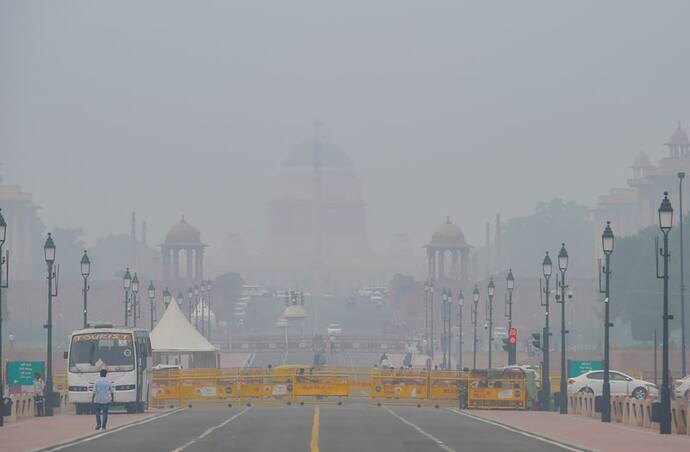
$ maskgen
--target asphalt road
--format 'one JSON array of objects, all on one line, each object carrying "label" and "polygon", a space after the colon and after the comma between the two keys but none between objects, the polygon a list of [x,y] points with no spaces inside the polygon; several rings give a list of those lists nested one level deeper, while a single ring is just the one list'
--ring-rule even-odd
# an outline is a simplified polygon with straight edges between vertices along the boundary
[{"label": "asphalt road", "polygon": [[354,402],[347,405],[263,406],[220,408],[195,408],[181,410],[140,425],[135,425],[84,440],[60,449],[66,451],[132,452],[137,451],[182,451],[303,452],[308,451],[361,452],[512,451],[526,451],[535,452],[564,450],[557,445],[483,422],[443,408],[379,407],[362,402]]}]

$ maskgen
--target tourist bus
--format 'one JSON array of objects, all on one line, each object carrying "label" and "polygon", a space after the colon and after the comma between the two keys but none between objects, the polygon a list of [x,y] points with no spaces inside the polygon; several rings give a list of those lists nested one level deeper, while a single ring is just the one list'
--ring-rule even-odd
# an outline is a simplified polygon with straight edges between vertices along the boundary
[{"label": "tourist bus", "polygon": [[152,353],[149,332],[141,328],[114,327],[110,324],[104,324],[75,331],[71,334],[69,352],[65,354],[68,361],[67,377],[69,403],[75,403],[76,414],[83,414],[91,411],[91,402],[94,383],[101,369],[108,369],[107,378],[113,382],[114,390],[114,399],[112,405],[124,407],[129,412],[143,412],[148,406],[151,382]]}]

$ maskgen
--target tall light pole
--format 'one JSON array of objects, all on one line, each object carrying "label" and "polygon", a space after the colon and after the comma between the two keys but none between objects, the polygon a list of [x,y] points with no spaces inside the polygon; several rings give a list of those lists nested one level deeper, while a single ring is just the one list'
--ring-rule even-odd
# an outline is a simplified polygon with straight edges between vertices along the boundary
[{"label": "tall light pole", "polygon": [[473,329],[473,370],[477,369],[476,368],[477,346],[477,331],[478,309],[478,304],[480,296],[479,290],[476,284],[472,294],[473,298],[473,309],[472,313]]},{"label": "tall light pole", "polygon": [[429,321],[429,297],[431,285],[430,280],[426,280],[424,284],[424,289],[425,321],[425,325],[424,336],[427,342],[427,350],[425,350],[425,353],[428,353],[428,345],[430,336]]},{"label": "tall light pole", "polygon": [[[605,312],[604,333],[604,376],[602,393],[603,401],[601,418],[602,422],[611,422],[610,383],[610,342],[609,329],[612,325],[610,322],[610,314],[609,310],[610,302],[610,257],[614,248],[614,235],[610,226],[610,222],[607,221],[606,226],[602,235],[602,247],[605,257],[605,266],[600,270],[599,279],[600,292],[604,293]],[[601,289],[601,273],[605,274],[605,283],[604,290]]]},{"label": "tall light pole", "polygon": [[147,290],[150,303],[150,330],[152,331],[154,327],[155,319],[155,288],[153,284],[152,280],[151,280]]},{"label": "tall light pole", "polygon": [[44,392],[44,401],[45,405],[44,412],[46,416],[53,416],[53,383],[52,360],[52,299],[54,295],[53,286],[53,280],[55,276],[53,270],[56,254],[56,248],[50,232],[47,239],[44,245],[44,255],[48,273],[48,318],[45,327],[47,330],[47,364],[45,385]]},{"label": "tall light pole", "polygon": [[446,330],[446,314],[447,310],[446,307],[448,303],[448,294],[445,288],[444,290],[443,288],[441,298],[441,317],[442,325],[441,344],[443,356],[442,363],[442,369],[447,369],[447,338],[448,338]]},{"label": "tall light pole", "polygon": [[132,280],[129,268],[127,268],[125,273],[123,277],[123,286],[125,294],[124,305],[124,324],[126,328],[128,326],[129,308],[129,293],[131,286]]},{"label": "tall light pole", "polygon": [[463,361],[463,349],[462,351],[463,343],[463,333],[462,329],[463,323],[463,317],[464,297],[461,289],[458,295],[457,317],[458,329],[458,354],[457,369],[462,371]]},{"label": "tall light pole", "polygon": [[194,286],[194,306],[193,311],[195,319],[195,326],[198,331],[199,329],[199,297],[200,289],[198,284]]},{"label": "tall light pole", "polygon": [[206,311],[205,307],[206,301],[206,285],[204,280],[201,280],[200,285],[201,300],[200,304],[201,308],[201,315],[202,335],[206,336]]},{"label": "tall light pole", "polygon": [[489,336],[489,342],[488,365],[488,369],[492,369],[492,351],[494,338],[493,325],[493,300],[494,296],[495,288],[493,277],[491,277],[487,289],[489,302],[488,304]]},{"label": "tall light pole", "polygon": [[550,353],[549,339],[550,335],[549,318],[549,297],[550,293],[549,288],[549,282],[552,271],[552,262],[547,250],[542,265],[542,269],[545,280],[545,305],[545,325],[543,337],[543,354],[542,381],[543,405],[548,409],[551,403],[550,361],[549,357]]},{"label": "tall light pole", "polygon": [[[3,255],[2,250],[4,243],[5,245],[6,238],[7,224],[0,210],[0,401],[4,401],[4,388],[3,373],[1,368],[3,364],[2,351],[3,344],[2,343],[2,288],[8,288],[8,274],[7,270],[8,260],[7,262],[8,255]],[[4,420],[3,416],[4,412],[4,404],[0,410],[0,427],[4,426]],[[3,266],[5,266],[5,279],[3,283]]]},{"label": "tall light pole", "polygon": [[685,296],[684,273],[684,268],[683,225],[683,200],[682,183],[685,176],[685,172],[678,172],[679,186],[679,202],[680,250],[680,291],[681,327],[681,348],[682,358],[681,363],[683,376],[687,375],[686,334]]},{"label": "tall light pole", "polygon": [[[512,269],[509,270],[506,280],[506,286],[508,294],[507,310],[508,324],[508,331],[511,331],[512,327],[512,297],[515,281]],[[508,355],[508,365],[515,365],[516,358],[515,354],[516,346],[511,344],[510,349]]]},{"label": "tall light pole", "polygon": [[430,290],[429,292],[430,296],[429,301],[430,299],[430,351],[431,361],[433,365],[435,349],[434,344],[434,293],[435,289],[432,281],[430,286]]},{"label": "tall light pole", "polygon": [[83,328],[88,328],[87,311],[87,293],[90,289],[88,285],[87,280],[90,274],[90,260],[88,257],[87,252],[85,249],[80,263],[81,265],[81,274],[83,278],[84,283],[83,288]]},{"label": "tall light pole", "polygon": [[448,288],[447,313],[446,317],[448,325],[447,326],[447,369],[450,370],[452,369],[452,320],[452,304],[453,299],[452,295],[452,291]]},{"label": "tall light pole", "polygon": [[561,366],[559,406],[560,414],[567,414],[568,409],[567,404],[567,380],[566,357],[566,332],[567,334],[565,312],[566,294],[565,292],[567,287],[565,279],[565,274],[568,267],[568,253],[563,242],[559,252],[558,259],[558,264],[561,275],[560,287],[561,291],[560,299],[561,307]]},{"label": "tall light pole", "polygon": [[206,284],[207,294],[207,300],[208,318],[207,337],[210,342],[212,338],[212,323],[211,314],[212,292],[212,281],[209,279]]},{"label": "tall light pole", "polygon": [[194,294],[193,291],[192,287],[190,287],[187,294],[188,298],[188,316],[190,324],[191,324],[192,320],[192,302]]},{"label": "tall light pole", "polygon": [[133,326],[136,327],[137,325],[137,321],[139,309],[138,303],[139,281],[136,271],[132,280],[131,288],[132,292],[132,298],[131,309],[133,322]]},{"label": "tall light pole", "polygon": [[664,198],[658,210],[659,220],[659,226],[663,234],[663,248],[659,251],[663,259],[663,275],[658,275],[658,254],[656,259],[657,265],[657,278],[663,280],[663,334],[662,338],[663,342],[662,349],[662,383],[660,393],[661,408],[660,421],[660,434],[671,434],[670,392],[669,357],[669,320],[673,317],[668,314],[668,267],[669,261],[668,240],[668,236],[673,224],[673,209],[668,198],[668,192],[664,192]]}]

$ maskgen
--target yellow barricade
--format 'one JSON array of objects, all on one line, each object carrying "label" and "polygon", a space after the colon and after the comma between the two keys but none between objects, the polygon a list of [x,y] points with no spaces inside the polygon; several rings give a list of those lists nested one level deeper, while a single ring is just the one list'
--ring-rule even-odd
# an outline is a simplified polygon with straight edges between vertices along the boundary
[{"label": "yellow barricade", "polygon": [[525,409],[526,405],[526,391],[524,379],[477,379],[470,381],[468,392],[468,407],[482,409]]},{"label": "yellow barricade", "polygon": [[393,375],[388,375],[384,376],[373,376],[371,382],[370,397],[372,400],[377,399],[403,399],[422,400],[426,399],[428,394],[427,385],[427,378],[423,376]]}]

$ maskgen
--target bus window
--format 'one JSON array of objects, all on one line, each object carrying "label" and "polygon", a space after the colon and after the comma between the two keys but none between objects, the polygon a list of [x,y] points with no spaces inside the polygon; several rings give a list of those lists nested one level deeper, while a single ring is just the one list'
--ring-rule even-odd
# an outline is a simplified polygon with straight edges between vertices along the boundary
[{"label": "bus window", "polygon": [[134,369],[134,346],[131,334],[121,333],[101,333],[97,334],[83,334],[73,336],[69,358],[69,372],[97,372],[104,368],[112,372],[117,371],[130,371]]}]

